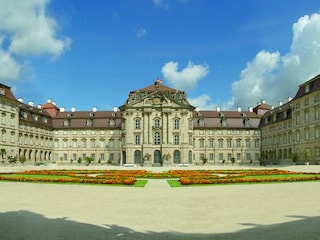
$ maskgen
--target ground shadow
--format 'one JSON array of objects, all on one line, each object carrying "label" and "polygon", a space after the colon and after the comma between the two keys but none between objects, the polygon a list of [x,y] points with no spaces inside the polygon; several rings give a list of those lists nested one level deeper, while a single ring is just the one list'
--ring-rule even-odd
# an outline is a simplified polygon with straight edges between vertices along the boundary
[{"label": "ground shadow", "polygon": [[139,239],[146,239],[150,240],[163,239],[173,240],[184,239],[190,240],[207,239],[220,240],[218,239],[237,240],[268,240],[272,239],[285,240],[316,240],[320,239],[320,217],[289,216],[293,221],[285,223],[269,225],[257,225],[253,223],[240,223],[251,228],[239,231],[230,233],[200,234],[190,234],[178,232],[137,232],[132,229],[126,227],[114,225],[99,226],[72,221],[65,218],[52,219],[44,217],[43,215],[26,211],[14,211],[10,212],[0,213],[0,240],[60,240],[64,239],[69,240],[86,240],[90,239],[95,240],[105,240],[122,239],[126,240]]}]

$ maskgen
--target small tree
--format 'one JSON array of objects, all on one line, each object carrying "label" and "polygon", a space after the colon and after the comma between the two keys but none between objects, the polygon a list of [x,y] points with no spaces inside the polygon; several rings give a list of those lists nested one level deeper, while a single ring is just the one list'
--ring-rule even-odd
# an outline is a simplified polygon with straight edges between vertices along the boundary
[{"label": "small tree", "polygon": [[290,154],[290,159],[294,162],[296,163],[298,161],[299,157],[298,153],[296,152]]},{"label": "small tree", "polygon": [[91,157],[86,157],[86,159],[85,160],[87,165],[89,165],[93,162],[93,158]]},{"label": "small tree", "polygon": [[4,157],[6,154],[6,149],[2,148],[1,148],[0,152],[2,160],[2,163],[4,163]]},{"label": "small tree", "polygon": [[79,165],[81,165],[82,159],[79,157],[77,161]]},{"label": "small tree", "polygon": [[204,166],[206,164],[208,160],[206,156],[204,154],[202,157],[201,155],[201,159],[203,163]]},{"label": "small tree", "polygon": [[232,166],[235,162],[235,157],[233,157],[231,158]]},{"label": "small tree", "polygon": [[303,152],[305,159],[305,161],[308,162],[309,160],[310,155],[311,157],[311,152],[310,148],[305,148],[304,147]]}]

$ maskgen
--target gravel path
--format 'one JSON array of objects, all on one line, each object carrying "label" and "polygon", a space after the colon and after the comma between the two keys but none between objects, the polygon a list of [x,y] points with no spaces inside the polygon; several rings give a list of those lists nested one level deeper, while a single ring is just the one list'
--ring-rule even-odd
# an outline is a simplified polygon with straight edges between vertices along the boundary
[{"label": "gravel path", "polygon": [[[17,239],[75,239],[79,240],[96,239],[221,239],[235,240],[262,239],[286,239],[291,240],[312,239],[316,240],[320,239],[320,190],[320,182],[238,185],[170,188],[166,180],[155,179],[149,180],[145,188],[105,186],[66,185],[52,184],[0,182],[0,235],[2,240]],[[318,166],[294,166],[288,168],[295,171],[302,167],[306,171],[316,171],[320,170]]]}]

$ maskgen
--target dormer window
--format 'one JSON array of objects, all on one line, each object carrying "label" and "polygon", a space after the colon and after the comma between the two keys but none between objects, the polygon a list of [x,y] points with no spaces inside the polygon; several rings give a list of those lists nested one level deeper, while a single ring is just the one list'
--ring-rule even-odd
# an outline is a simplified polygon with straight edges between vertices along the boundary
[{"label": "dormer window", "polygon": [[86,121],[86,126],[90,126],[89,127],[93,126],[93,120],[89,119]]},{"label": "dormer window", "polygon": [[204,126],[204,120],[203,119],[199,119],[198,121],[198,125],[202,127]]},{"label": "dormer window", "polygon": [[32,117],[34,121],[38,121],[38,115],[34,114],[32,114]]},{"label": "dormer window", "polygon": [[116,124],[114,119],[110,119],[109,122],[109,126],[115,126]]},{"label": "dormer window", "polygon": [[251,127],[250,121],[251,120],[247,118],[243,120],[244,127]]},{"label": "dormer window", "polygon": [[42,116],[42,122],[47,123],[47,118],[44,116]]},{"label": "dormer window", "polygon": [[0,95],[5,95],[5,90],[2,86],[0,89]]},{"label": "dormer window", "polygon": [[70,120],[69,119],[65,119],[63,123],[64,128],[65,127],[69,127],[70,125]]},{"label": "dormer window", "polygon": [[227,119],[222,119],[220,120],[221,126],[227,127],[225,126],[229,126],[228,125]]},{"label": "dormer window", "polygon": [[305,86],[305,93],[311,92],[310,91],[310,85],[309,84]]}]

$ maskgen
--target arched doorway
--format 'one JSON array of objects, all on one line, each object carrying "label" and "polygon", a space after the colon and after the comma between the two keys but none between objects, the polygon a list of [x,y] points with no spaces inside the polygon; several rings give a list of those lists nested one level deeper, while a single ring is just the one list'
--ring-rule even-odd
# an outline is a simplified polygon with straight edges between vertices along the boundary
[{"label": "arched doorway", "polygon": [[122,153],[122,163],[125,164],[126,164],[126,153],[124,150]]},{"label": "arched doorway", "polygon": [[188,153],[188,163],[191,164],[192,164],[192,153],[191,149]]},{"label": "arched doorway", "polygon": [[141,162],[141,151],[140,150],[136,150],[134,153],[134,163],[136,164],[140,164]]},{"label": "arched doorway", "polygon": [[161,159],[161,154],[160,150],[155,150],[154,153],[154,162],[155,164],[159,163],[160,165]]},{"label": "arched doorway", "polygon": [[173,159],[173,163],[177,164],[181,163],[180,151],[178,150],[174,150],[173,157],[174,155]]}]

